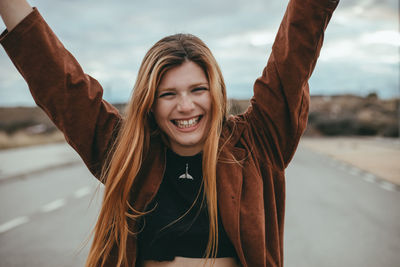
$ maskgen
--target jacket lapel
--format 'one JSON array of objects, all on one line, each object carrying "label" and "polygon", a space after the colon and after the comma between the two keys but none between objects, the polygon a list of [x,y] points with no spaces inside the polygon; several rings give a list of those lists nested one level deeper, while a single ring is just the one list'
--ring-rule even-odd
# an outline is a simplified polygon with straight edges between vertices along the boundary
[{"label": "jacket lapel", "polygon": [[217,166],[217,190],[219,211],[224,229],[231,240],[236,250],[238,256],[243,265],[245,262],[243,251],[241,246],[239,218],[240,214],[240,206],[241,192],[243,180],[243,169],[240,164],[235,161],[243,161],[246,155],[246,151],[243,149],[235,147],[231,147],[225,146],[221,152]]}]

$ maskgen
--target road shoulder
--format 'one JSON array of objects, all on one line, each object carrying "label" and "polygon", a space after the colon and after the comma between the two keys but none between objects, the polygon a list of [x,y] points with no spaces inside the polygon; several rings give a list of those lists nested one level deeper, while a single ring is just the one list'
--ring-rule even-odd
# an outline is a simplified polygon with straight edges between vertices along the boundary
[{"label": "road shoulder", "polygon": [[333,138],[321,137],[305,137],[301,139],[300,145],[310,150],[330,156],[336,160],[344,162],[372,174],[393,184],[400,185],[400,141],[396,139],[369,137],[337,137]]}]

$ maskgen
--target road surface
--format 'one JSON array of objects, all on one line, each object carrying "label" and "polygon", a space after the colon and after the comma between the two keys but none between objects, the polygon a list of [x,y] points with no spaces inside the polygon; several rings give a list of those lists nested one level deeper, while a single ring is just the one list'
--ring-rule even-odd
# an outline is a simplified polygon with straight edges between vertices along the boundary
[{"label": "road surface", "polygon": [[[310,151],[301,146],[287,171],[287,200],[285,226],[285,266],[294,267],[324,266],[400,267],[400,192],[394,188],[376,180],[370,175],[324,156]],[[1,205],[0,226],[0,267],[27,266],[33,267],[76,266],[83,266],[89,249],[89,245],[81,249],[95,223],[102,197],[102,189],[82,163],[60,164],[59,168],[52,167],[33,171],[32,174],[14,175],[12,179],[0,180],[0,201]],[[0,164],[0,169],[7,167]],[[99,193],[94,194],[97,188]]]}]

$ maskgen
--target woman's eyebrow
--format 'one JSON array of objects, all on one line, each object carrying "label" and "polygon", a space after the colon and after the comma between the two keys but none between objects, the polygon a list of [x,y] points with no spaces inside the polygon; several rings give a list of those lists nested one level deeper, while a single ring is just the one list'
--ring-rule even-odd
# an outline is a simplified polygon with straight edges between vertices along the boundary
[{"label": "woman's eyebrow", "polygon": [[176,89],[172,87],[167,87],[169,88],[159,88],[158,87],[157,92],[167,91],[171,91],[176,90]]},{"label": "woman's eyebrow", "polygon": [[188,87],[191,88],[192,88],[200,86],[209,86],[209,83],[207,82],[202,82],[200,83],[192,84],[192,85]]}]

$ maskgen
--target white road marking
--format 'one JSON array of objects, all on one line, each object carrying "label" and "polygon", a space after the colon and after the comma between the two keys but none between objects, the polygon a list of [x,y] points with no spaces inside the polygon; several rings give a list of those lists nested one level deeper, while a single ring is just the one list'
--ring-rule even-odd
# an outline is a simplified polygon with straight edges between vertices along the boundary
[{"label": "white road marking", "polygon": [[10,230],[18,226],[28,222],[29,220],[29,218],[25,216],[20,216],[22,217],[18,217],[5,223],[0,225],[0,234]]},{"label": "white road marking", "polygon": [[[8,231],[18,226],[26,223],[30,220],[28,216],[20,216],[2,224],[0,224],[0,234]],[[66,199],[61,198],[63,199],[58,199],[51,202],[42,206],[40,209],[41,212],[45,213],[53,211],[62,207],[66,205],[67,203]],[[90,194],[91,190],[91,188],[87,186],[88,187],[83,187],[77,190],[73,194],[75,198],[80,198]]]},{"label": "white road marking", "polygon": [[380,183],[380,187],[386,190],[391,191],[396,191],[396,185],[393,184],[385,181],[383,181]]},{"label": "white road marking", "polygon": [[85,196],[89,194],[90,194],[90,187],[83,187],[74,192],[74,197],[76,198],[80,198]]},{"label": "white road marking", "polygon": [[58,199],[45,205],[41,207],[41,211],[44,212],[48,212],[53,211],[59,208],[60,208],[66,204],[66,200],[64,199]]},{"label": "white road marking", "polygon": [[343,162],[341,162],[337,161],[333,159],[328,163],[332,166],[340,170],[345,171],[354,176],[359,176],[363,178],[366,182],[379,184],[378,185],[383,189],[394,192],[399,191],[400,191],[400,187],[392,183],[383,180],[379,178],[375,175],[367,172]]},{"label": "white road marking", "polygon": [[364,175],[364,180],[368,182],[373,183],[377,182],[378,180],[376,176],[370,173]]},{"label": "white road marking", "polygon": [[351,175],[358,176],[359,176],[364,172],[358,168],[354,167],[351,167],[349,171]]}]

